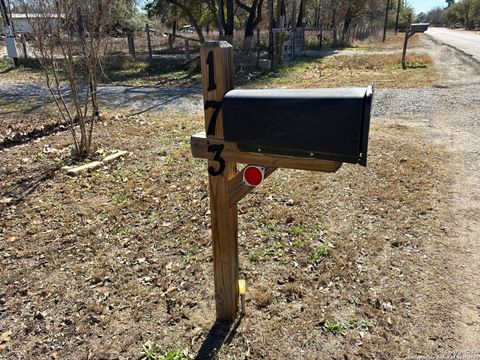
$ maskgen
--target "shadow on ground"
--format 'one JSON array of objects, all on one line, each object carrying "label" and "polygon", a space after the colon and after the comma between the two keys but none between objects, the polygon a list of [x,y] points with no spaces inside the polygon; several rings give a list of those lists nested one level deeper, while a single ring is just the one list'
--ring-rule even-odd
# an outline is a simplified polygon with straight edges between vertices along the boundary
[{"label": "shadow on ground", "polygon": [[243,314],[233,323],[219,321],[215,322],[215,323],[210,330],[197,354],[196,359],[199,360],[207,360],[214,359],[224,344],[230,344],[235,336],[237,332],[239,326],[243,318]]}]

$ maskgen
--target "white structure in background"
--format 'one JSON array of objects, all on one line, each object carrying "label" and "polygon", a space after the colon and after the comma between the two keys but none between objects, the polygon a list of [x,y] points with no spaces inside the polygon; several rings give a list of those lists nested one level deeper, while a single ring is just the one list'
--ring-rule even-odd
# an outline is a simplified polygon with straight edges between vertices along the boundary
[{"label": "white structure in background", "polygon": [[47,16],[42,14],[30,14],[12,13],[11,20],[16,33],[26,33],[26,34],[34,32],[34,28],[38,22],[44,23],[46,21],[50,21],[52,27],[56,27],[58,19],[57,15],[53,14]]},{"label": "white structure in background", "polygon": [[6,45],[8,56],[14,59],[18,58],[17,50],[16,49],[15,40],[13,36],[13,34],[10,27],[6,26],[2,28],[2,32],[6,37]]}]

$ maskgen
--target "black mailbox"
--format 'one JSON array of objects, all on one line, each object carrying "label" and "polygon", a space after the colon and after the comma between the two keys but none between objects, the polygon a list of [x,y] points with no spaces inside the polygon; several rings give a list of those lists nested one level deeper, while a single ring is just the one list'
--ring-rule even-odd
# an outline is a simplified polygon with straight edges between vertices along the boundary
[{"label": "black mailbox", "polygon": [[427,31],[428,27],[429,27],[429,23],[414,23],[416,24],[411,24],[410,29],[411,32],[414,33],[422,33],[426,31]]},{"label": "black mailbox", "polygon": [[360,164],[366,166],[368,139],[373,90],[370,85],[368,88],[308,89],[302,90],[283,89],[265,90],[232,90],[225,95],[223,102],[223,123],[225,140],[237,143],[238,148],[242,151],[299,157],[306,157]]}]

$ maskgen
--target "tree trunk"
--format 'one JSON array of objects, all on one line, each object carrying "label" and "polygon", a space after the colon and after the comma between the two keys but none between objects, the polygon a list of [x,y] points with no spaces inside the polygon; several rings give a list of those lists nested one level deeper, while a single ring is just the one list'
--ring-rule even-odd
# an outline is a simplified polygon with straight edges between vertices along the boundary
[{"label": "tree trunk", "polygon": [[273,14],[274,14],[273,7],[273,0],[268,0],[268,4],[269,22],[269,37],[268,50],[269,58],[272,62],[273,60],[273,34],[272,30],[274,25],[274,21]]},{"label": "tree trunk", "polygon": [[398,1],[397,6],[396,22],[395,27],[395,35],[397,35],[398,31],[399,20],[399,16],[401,8],[402,0],[396,0]]},{"label": "tree trunk", "polygon": [[383,35],[383,41],[385,44],[386,40],[386,36],[388,20],[388,16],[390,3],[390,0],[387,0],[385,14],[384,26]]},{"label": "tree trunk", "polygon": [[249,7],[237,0],[237,5],[244,10],[248,12],[248,16],[245,28],[244,45],[244,52],[249,53],[251,49],[252,37],[253,39],[255,28],[261,20],[261,8],[264,0],[254,0],[251,6]]},{"label": "tree trunk", "polygon": [[218,6],[217,23],[219,34],[219,40],[222,40],[224,36],[224,27],[225,23],[224,16],[224,5],[223,0],[218,0]]},{"label": "tree trunk", "polygon": [[286,8],[284,0],[278,0],[277,3],[277,9],[276,27],[279,28],[284,28],[285,24],[286,14]]},{"label": "tree trunk", "polygon": [[189,8],[179,1],[177,0],[169,0],[169,2],[179,7],[190,21],[192,25],[195,29],[199,38],[200,42],[202,43],[206,42],[204,37],[203,32],[196,18],[192,13]]},{"label": "tree trunk", "polygon": [[301,0],[300,4],[299,13],[297,21],[296,27],[302,28],[304,24],[305,8],[305,0]]},{"label": "tree trunk", "polygon": [[[342,37],[341,41],[342,45],[345,45],[345,38],[348,33],[351,22],[351,18],[345,18],[344,23],[343,31],[342,33]],[[348,37],[347,40],[348,42]]]},{"label": "tree trunk", "polygon": [[227,0],[227,18],[225,36],[226,36],[226,40],[230,42],[231,43],[233,43],[234,29],[234,0]]},{"label": "tree trunk", "polygon": [[333,34],[332,47],[336,47],[337,45],[337,30],[336,13],[336,9],[334,5],[333,9],[332,18]]}]

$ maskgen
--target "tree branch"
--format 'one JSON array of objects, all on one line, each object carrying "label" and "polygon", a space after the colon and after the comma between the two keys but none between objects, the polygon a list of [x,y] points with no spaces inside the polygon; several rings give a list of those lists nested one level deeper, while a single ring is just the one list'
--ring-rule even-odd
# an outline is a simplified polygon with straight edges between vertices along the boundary
[{"label": "tree branch", "polygon": [[241,8],[249,13],[252,11],[253,6],[251,7],[249,7],[241,2],[240,0],[235,0],[235,1],[237,5],[237,6]]}]

